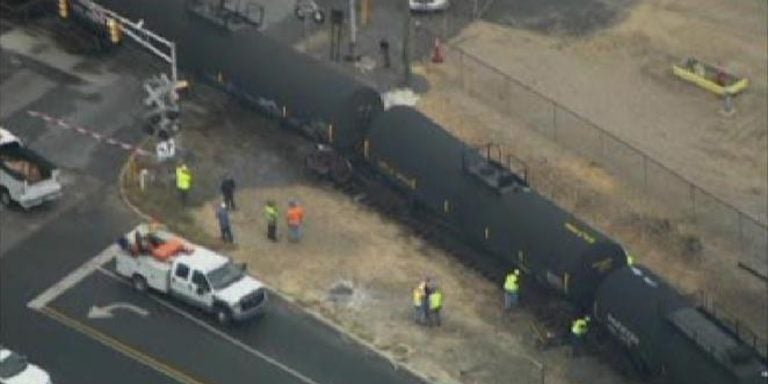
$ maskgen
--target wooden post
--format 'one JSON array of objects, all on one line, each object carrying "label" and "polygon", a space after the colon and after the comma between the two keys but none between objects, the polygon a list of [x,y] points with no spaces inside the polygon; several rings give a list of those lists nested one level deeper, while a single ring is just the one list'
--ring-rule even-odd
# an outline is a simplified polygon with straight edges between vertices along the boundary
[{"label": "wooden post", "polygon": [[369,1],[371,0],[361,0],[361,23],[363,26],[367,26],[370,20],[369,21],[370,15],[370,10]]}]

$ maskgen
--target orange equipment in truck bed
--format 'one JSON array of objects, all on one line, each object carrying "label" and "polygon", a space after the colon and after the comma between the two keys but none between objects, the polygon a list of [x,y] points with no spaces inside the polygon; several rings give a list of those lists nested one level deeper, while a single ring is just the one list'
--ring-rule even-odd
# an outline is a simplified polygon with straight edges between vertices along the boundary
[{"label": "orange equipment in truck bed", "polygon": [[152,249],[152,254],[157,260],[165,262],[166,261],[180,252],[185,250],[185,245],[180,239],[176,238],[172,238],[160,245]]}]

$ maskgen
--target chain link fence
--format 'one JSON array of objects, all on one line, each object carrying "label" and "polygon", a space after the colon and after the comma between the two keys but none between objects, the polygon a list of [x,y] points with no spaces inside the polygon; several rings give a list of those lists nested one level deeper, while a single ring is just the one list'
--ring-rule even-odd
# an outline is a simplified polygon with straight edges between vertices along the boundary
[{"label": "chain link fence", "polygon": [[648,197],[665,205],[665,212],[669,219],[691,223],[706,234],[712,234],[729,241],[738,249],[740,266],[762,276],[768,276],[768,227],[764,223],[715,196],[631,145],[590,121],[497,69],[458,47],[447,44],[442,44],[444,59],[452,64],[441,67],[441,72],[451,81],[461,86],[464,91],[503,112],[521,119],[529,126],[566,148],[584,156],[625,181]]}]

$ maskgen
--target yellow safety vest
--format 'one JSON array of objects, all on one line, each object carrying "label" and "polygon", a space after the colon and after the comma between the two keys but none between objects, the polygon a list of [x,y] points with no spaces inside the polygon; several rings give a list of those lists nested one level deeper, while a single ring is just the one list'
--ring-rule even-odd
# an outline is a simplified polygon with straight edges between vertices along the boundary
[{"label": "yellow safety vest", "polygon": [[440,291],[439,290],[434,292],[429,296],[429,308],[432,310],[436,310],[441,308],[442,306],[442,295]]},{"label": "yellow safety vest", "polygon": [[413,289],[413,305],[417,307],[421,307],[423,299],[424,291],[418,287],[417,287]]},{"label": "yellow safety vest", "polygon": [[505,291],[512,293],[517,293],[519,289],[518,278],[518,276],[513,273],[511,273],[506,276],[504,287]]},{"label": "yellow safety vest", "polygon": [[176,170],[176,176],[177,188],[181,190],[186,190],[190,189],[191,185],[192,179],[191,173],[187,167],[178,167]]},{"label": "yellow safety vest", "polygon": [[278,212],[277,208],[273,206],[269,205],[265,206],[265,212],[266,218],[270,221],[276,221],[278,217]]},{"label": "yellow safety vest", "polygon": [[582,318],[575,320],[572,325],[571,330],[572,334],[573,334],[577,336],[582,336],[586,333],[588,328],[588,324],[586,320]]}]

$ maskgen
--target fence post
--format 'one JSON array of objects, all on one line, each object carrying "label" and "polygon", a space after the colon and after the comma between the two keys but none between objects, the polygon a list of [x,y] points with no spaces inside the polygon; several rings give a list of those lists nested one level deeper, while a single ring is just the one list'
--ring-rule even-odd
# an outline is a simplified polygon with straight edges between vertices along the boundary
[{"label": "fence post", "polygon": [[742,213],[737,211],[738,232],[739,236],[739,244],[741,252],[743,253],[745,252],[747,248],[744,240],[743,231],[743,217]]},{"label": "fence post", "polygon": [[605,138],[604,140],[605,135],[601,130],[597,129],[595,129],[595,130],[599,136],[600,146],[600,156],[601,160],[605,161],[605,142],[604,144]]},{"label": "fence post", "polygon": [[460,71],[460,83],[463,90],[466,90],[464,78],[464,52],[462,49],[457,47],[457,49],[460,55],[459,54],[460,63],[459,67]]},{"label": "fence post", "polygon": [[553,131],[552,135],[553,141],[557,142],[557,130],[556,109],[556,105],[554,101],[554,100],[551,101],[552,109],[552,123]]},{"label": "fence post", "polygon": [[648,191],[647,190],[648,188],[647,177],[647,173],[648,175],[647,169],[648,157],[644,154],[640,153],[642,154],[643,162],[643,182],[644,190]]},{"label": "fence post", "polygon": [[690,195],[692,206],[691,204],[692,212],[692,216],[694,223],[697,219],[696,208],[696,200],[695,196],[696,196],[695,190],[695,186],[693,184],[689,183]]}]

